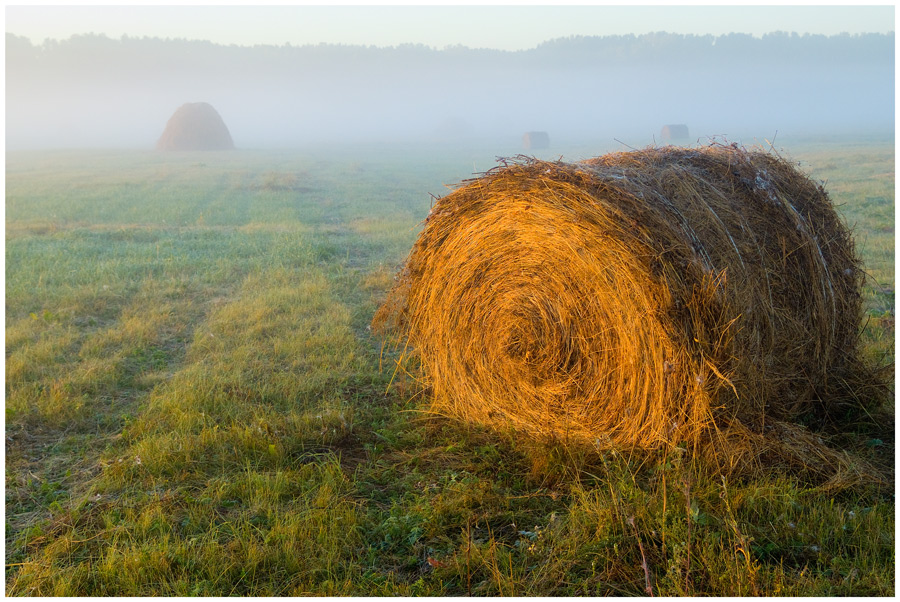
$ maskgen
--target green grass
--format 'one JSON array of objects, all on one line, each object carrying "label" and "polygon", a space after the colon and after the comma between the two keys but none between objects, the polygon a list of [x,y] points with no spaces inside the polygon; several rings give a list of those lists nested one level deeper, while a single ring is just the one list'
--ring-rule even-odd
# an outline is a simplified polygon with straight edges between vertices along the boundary
[{"label": "green grass", "polygon": [[[395,357],[366,328],[429,209],[430,194],[492,165],[492,155],[454,151],[332,148],[316,153],[246,151],[171,155],[143,152],[12,153],[7,158],[6,247],[6,593],[10,595],[646,595],[648,586],[655,595],[894,595],[894,498],[872,485],[834,492],[783,475],[753,480],[720,480],[686,457],[572,456],[574,452],[430,416],[414,381],[392,372]],[[864,348],[873,361],[893,362],[893,144],[844,142],[799,145],[791,155],[826,186],[855,232],[868,271]],[[867,433],[855,451],[876,463],[891,462],[893,433]]]}]

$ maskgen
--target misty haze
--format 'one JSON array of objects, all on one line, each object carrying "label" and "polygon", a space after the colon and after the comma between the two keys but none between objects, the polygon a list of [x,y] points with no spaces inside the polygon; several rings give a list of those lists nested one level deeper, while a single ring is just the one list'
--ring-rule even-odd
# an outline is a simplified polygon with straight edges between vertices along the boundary
[{"label": "misty haze", "polygon": [[[6,591],[9,596],[666,596],[895,596],[895,261],[894,34],[725,36],[658,34],[533,40],[533,50],[323,45],[245,47],[190,40],[83,35],[39,44],[6,34],[5,282]],[[29,15],[64,23],[63,11],[41,6]],[[179,22],[199,31],[218,7]],[[357,7],[325,14],[335,26]]]},{"label": "misty haze", "polygon": [[219,111],[239,148],[302,147],[319,143],[411,141],[471,141],[504,148],[517,146],[524,131],[548,131],[554,143],[621,140],[630,144],[650,144],[666,123],[687,124],[693,141],[724,135],[728,140],[798,135],[892,133],[894,122],[894,34],[824,36],[777,33],[758,38],[742,34],[694,36],[659,33],[638,36],[576,37],[545,42],[533,49],[514,52],[453,47],[438,50],[414,44],[388,48],[334,45],[237,47],[194,41],[83,35],[35,46],[26,39],[7,33],[7,148],[152,148],[173,111],[186,102],[208,102]]}]

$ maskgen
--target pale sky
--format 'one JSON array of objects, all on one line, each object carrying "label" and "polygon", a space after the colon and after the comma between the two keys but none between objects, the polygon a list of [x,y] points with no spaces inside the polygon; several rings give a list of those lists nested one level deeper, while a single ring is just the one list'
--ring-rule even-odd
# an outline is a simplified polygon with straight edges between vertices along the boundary
[{"label": "pale sky", "polygon": [[47,39],[65,39],[75,34],[97,33],[116,39],[122,36],[196,39],[240,46],[327,43],[360,45],[393,46],[405,43],[424,44],[438,49],[459,44],[473,48],[516,50],[531,48],[547,40],[574,35],[594,36],[648,33],[658,31],[687,34],[721,34],[736,32],[758,35],[776,31],[833,35],[840,33],[882,33],[894,31],[894,4],[874,6],[807,5],[799,6],[732,5],[646,6],[579,5],[575,6],[517,5],[486,6],[457,4],[446,6],[420,5],[385,6],[363,5],[328,6],[298,5],[264,6],[219,5],[195,6],[144,6],[124,5],[82,6],[36,5],[5,7],[5,31],[27,37],[36,45]]}]

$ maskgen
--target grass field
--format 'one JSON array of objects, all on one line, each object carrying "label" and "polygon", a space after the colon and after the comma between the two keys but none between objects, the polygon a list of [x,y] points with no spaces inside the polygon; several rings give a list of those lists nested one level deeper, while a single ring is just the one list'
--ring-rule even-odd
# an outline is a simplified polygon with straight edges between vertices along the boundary
[{"label": "grass field", "polygon": [[[367,328],[427,214],[433,193],[493,166],[493,153],[454,149],[329,148],[320,150],[166,154],[142,151],[9,153],[6,168],[6,594],[11,595],[739,595],[894,595],[894,494],[866,484],[842,491],[818,488],[785,474],[750,480],[716,478],[675,451],[652,462],[623,453],[589,457],[506,433],[491,433],[429,415],[412,378],[394,375],[392,355]],[[892,141],[803,141],[783,151],[825,186],[853,229],[868,272],[861,338],[868,358],[883,365],[894,362],[894,149]],[[893,464],[893,426],[849,440],[855,453],[872,462]],[[583,159],[616,146],[564,152],[566,159]]]}]

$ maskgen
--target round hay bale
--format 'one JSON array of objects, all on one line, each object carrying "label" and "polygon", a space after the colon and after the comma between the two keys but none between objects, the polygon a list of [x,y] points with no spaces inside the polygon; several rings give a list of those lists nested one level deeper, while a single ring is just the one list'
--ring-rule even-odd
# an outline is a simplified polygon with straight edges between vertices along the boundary
[{"label": "round hay bale", "polygon": [[527,150],[546,149],[550,147],[549,133],[542,131],[532,131],[523,134],[523,148]]},{"label": "round hay bale", "polygon": [[851,237],[822,188],[775,154],[713,144],[699,149],[668,147],[613,154],[573,164],[519,157],[470,181],[435,203],[395,285],[373,322],[376,328],[397,329],[421,364],[422,381],[430,387],[433,412],[484,425],[520,430],[536,437],[599,447],[654,448],[697,440],[728,424],[761,435],[780,421],[804,420],[808,425],[838,415],[853,399],[852,382],[860,376],[856,343],[861,314],[861,270]]},{"label": "round hay bale", "polygon": [[158,141],[156,146],[158,150],[173,151],[191,151],[230,150],[234,148],[233,140],[227,127],[219,114],[210,104],[203,102],[187,103],[178,108],[169,120],[163,133]]},{"label": "round hay bale", "polygon": [[661,140],[672,140],[685,139],[689,138],[689,130],[686,124],[667,124],[661,130]]}]

